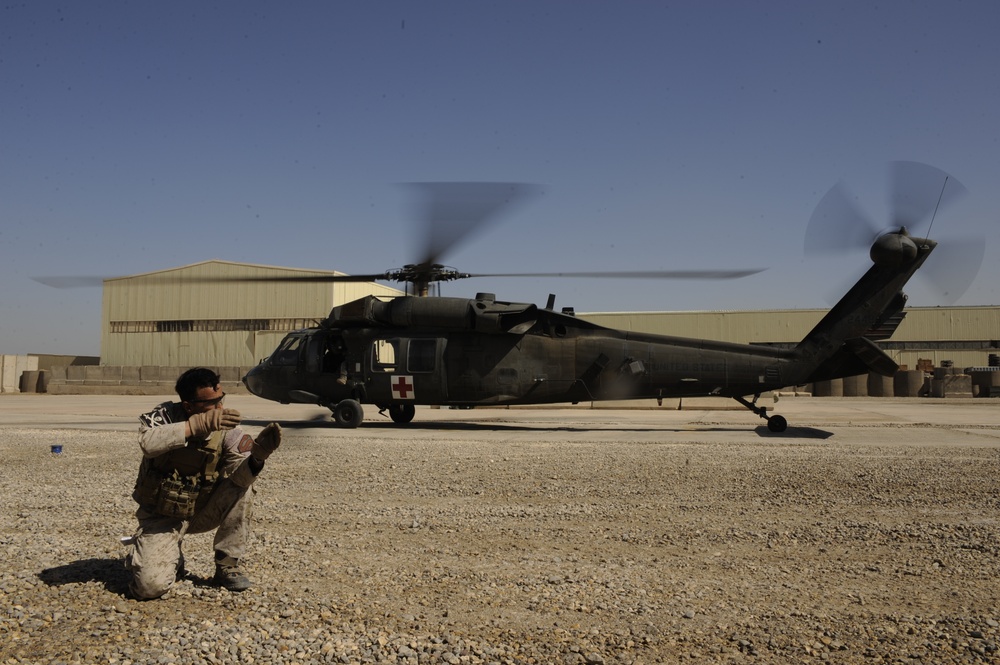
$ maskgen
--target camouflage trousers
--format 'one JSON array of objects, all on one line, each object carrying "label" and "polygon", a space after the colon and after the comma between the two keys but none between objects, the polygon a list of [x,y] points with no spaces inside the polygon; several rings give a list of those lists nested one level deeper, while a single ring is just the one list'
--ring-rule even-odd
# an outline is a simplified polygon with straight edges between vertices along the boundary
[{"label": "camouflage trousers", "polygon": [[227,557],[238,560],[243,556],[249,532],[253,489],[240,487],[227,478],[220,481],[203,508],[187,520],[161,516],[141,506],[136,512],[138,527],[132,539],[131,550],[125,560],[126,569],[130,572],[129,590],[134,598],[141,600],[158,598],[170,590],[176,580],[183,559],[181,545],[185,535],[203,533],[215,530],[214,549]]}]

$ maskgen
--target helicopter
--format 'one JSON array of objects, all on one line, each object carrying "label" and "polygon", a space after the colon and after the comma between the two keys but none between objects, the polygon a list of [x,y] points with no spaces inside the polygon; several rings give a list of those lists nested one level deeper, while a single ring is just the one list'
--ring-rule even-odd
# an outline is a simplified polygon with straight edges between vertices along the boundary
[{"label": "helicopter", "polygon": [[484,291],[471,298],[426,297],[433,283],[471,277],[540,276],[584,276],[733,279],[759,270],[604,273],[518,273],[483,275],[461,273],[438,262],[442,252],[509,203],[530,193],[530,187],[508,183],[422,183],[427,199],[426,216],[433,230],[423,261],[380,274],[312,276],[303,279],[366,281],[391,280],[408,283],[407,295],[390,298],[367,296],[335,307],[319,325],[289,333],[274,351],[241,379],[252,395],[282,403],[316,404],[330,409],[337,425],[354,428],[362,423],[365,405],[373,405],[400,425],[412,422],[418,405],[462,407],[572,403],[587,401],[714,396],[731,398],[765,421],[769,432],[780,433],[788,429],[787,419],[757,404],[761,394],[784,387],[874,372],[891,377],[900,366],[875,343],[890,337],[902,321],[907,297],[901,289],[938,246],[934,239],[912,235],[908,229],[935,213],[945,196],[962,190],[961,185],[936,168],[914,162],[898,162],[892,228],[881,229],[852,207],[849,195],[838,185],[823,199],[810,220],[805,244],[859,244],[867,246],[872,265],[806,336],[790,349],[625,331],[601,326],[576,317],[570,308],[557,312],[552,294],[544,307],[500,300]]}]

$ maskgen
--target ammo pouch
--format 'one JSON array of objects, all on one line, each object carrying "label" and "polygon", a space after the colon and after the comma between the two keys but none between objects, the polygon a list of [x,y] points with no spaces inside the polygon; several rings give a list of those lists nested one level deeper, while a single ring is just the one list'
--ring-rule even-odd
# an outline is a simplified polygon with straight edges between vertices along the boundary
[{"label": "ammo pouch", "polygon": [[161,481],[157,491],[155,512],[163,516],[181,519],[188,519],[195,514],[198,502],[202,489],[197,477],[180,477],[176,472],[173,476],[165,478]]},{"label": "ammo pouch", "polygon": [[203,448],[187,448],[168,454],[175,466],[172,472],[151,460],[145,460],[140,471],[133,497],[139,504],[162,516],[178,519],[189,519],[204,506],[215,487],[219,475],[216,470],[220,457],[224,432],[215,432]]}]

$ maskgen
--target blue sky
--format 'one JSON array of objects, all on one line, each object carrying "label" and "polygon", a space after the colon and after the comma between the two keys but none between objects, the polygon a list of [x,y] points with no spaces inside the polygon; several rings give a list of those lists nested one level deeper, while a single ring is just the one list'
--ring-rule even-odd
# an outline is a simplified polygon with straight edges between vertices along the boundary
[{"label": "blue sky", "polygon": [[[741,309],[827,307],[833,292],[867,267],[867,253],[808,259],[803,252],[804,231],[814,207],[830,187],[843,179],[875,219],[887,217],[885,165],[899,159],[932,163],[963,183],[971,195],[938,215],[933,233],[943,244],[951,234],[978,236],[987,243],[986,259],[976,281],[957,304],[999,304],[1000,128],[1000,4],[993,2],[451,2],[32,2],[0,7],[0,259],[0,353],[99,354],[101,289],[56,290],[28,279],[38,275],[127,275],[214,259],[361,273],[380,272],[418,259],[421,246],[404,183],[418,181],[513,181],[539,184],[544,193],[445,256],[445,262],[468,273],[768,267],[767,272],[731,283],[537,279],[471,280],[443,285],[445,296],[491,291],[504,300],[544,303],[549,292],[578,311]],[[946,305],[917,276],[907,289],[911,305]]]}]

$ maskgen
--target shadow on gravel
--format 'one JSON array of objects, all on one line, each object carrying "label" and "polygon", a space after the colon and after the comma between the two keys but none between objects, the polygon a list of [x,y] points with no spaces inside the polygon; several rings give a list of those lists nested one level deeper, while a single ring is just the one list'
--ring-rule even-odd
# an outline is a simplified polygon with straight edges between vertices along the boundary
[{"label": "shadow on gravel", "polygon": [[[609,426],[605,424],[598,426],[570,426],[558,424],[544,424],[540,423],[522,424],[507,422],[418,421],[414,421],[403,425],[392,422],[387,418],[385,422],[377,421],[366,421],[357,429],[362,430],[394,430],[487,432],[496,431],[574,432],[592,432],[596,431],[617,432],[666,432],[719,431],[748,432],[748,427],[688,426],[680,427],[629,427],[627,423],[619,426]],[[331,419],[324,420],[292,421],[276,420],[284,429],[341,429]],[[241,424],[257,427],[262,427],[272,421],[244,419]]]},{"label": "shadow on gravel", "polygon": [[257,427],[263,427],[272,422],[277,422],[282,428],[293,429],[320,429],[338,427],[330,418],[319,418],[307,420],[264,420],[243,418],[240,425],[247,425]]},{"label": "shadow on gravel", "polygon": [[818,439],[823,440],[833,436],[832,432],[809,427],[794,427],[790,426],[783,432],[778,433],[769,431],[767,426],[759,426],[755,430],[758,435],[764,438],[769,438],[806,439]]},{"label": "shadow on gravel", "polygon": [[[588,431],[593,428],[557,426],[552,427],[519,425],[507,423],[478,423],[450,421],[446,422],[438,421],[413,422],[403,425],[392,422],[387,418],[385,422],[364,422],[358,429],[362,430],[381,429],[404,429],[439,431],[443,430],[460,431],[529,431],[533,430],[554,431]],[[324,420],[292,421],[277,421],[282,428],[293,429],[341,429],[333,420]],[[263,427],[271,421],[244,419],[241,424]]]},{"label": "shadow on gravel", "polygon": [[49,586],[58,586],[91,582],[101,582],[107,591],[120,595],[126,595],[128,586],[128,576],[121,558],[91,558],[76,561],[63,565],[45,569],[40,572],[38,576],[41,581]]}]

